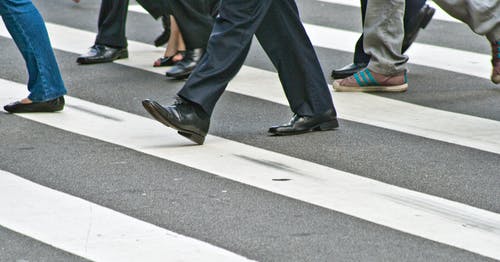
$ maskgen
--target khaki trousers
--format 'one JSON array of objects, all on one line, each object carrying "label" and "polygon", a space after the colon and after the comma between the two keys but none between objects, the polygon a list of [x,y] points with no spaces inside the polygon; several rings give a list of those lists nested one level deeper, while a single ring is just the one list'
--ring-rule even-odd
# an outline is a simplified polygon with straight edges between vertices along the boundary
[{"label": "khaki trousers", "polygon": [[[406,70],[406,63],[409,58],[400,52],[404,35],[403,22],[405,4],[405,0],[369,0],[368,3],[364,27],[364,44],[365,52],[373,57],[367,67],[374,72],[386,75],[393,75],[398,74]],[[500,0],[434,0],[440,7],[454,17],[468,25],[475,33],[486,36],[490,42],[496,41],[500,41]]]}]

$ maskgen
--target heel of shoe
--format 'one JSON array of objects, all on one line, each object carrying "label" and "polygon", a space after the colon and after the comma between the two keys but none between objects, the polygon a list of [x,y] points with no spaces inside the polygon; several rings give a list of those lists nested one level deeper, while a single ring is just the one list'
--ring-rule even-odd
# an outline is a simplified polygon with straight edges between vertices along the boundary
[{"label": "heel of shoe", "polygon": [[191,73],[190,71],[189,73],[185,73],[185,74],[178,75],[174,77],[173,78],[177,80],[183,80],[189,78],[189,77]]},{"label": "heel of shoe", "polygon": [[433,8],[429,6],[427,6],[426,15],[423,19],[420,26],[421,29],[425,29],[432,19],[432,18],[434,15],[436,10]]},{"label": "heel of shoe", "polygon": [[491,79],[492,82],[496,84],[500,84],[500,74],[492,74]]},{"label": "heel of shoe", "polygon": [[124,50],[121,52],[119,54],[116,59],[124,59],[129,57],[128,50],[124,49],[126,50]]},{"label": "heel of shoe", "polygon": [[321,124],[317,127],[314,129],[317,131],[325,131],[335,129],[339,127],[339,124],[337,119],[334,119],[327,122],[325,122]]},{"label": "heel of shoe", "polygon": [[184,132],[182,131],[178,131],[178,135],[179,134],[198,144],[202,146],[205,140],[205,136],[202,136],[197,134]]}]

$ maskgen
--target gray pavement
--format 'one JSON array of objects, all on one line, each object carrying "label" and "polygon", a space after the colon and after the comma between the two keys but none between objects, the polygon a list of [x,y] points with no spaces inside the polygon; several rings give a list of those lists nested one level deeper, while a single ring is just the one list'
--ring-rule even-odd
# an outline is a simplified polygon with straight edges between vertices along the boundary
[{"label": "gray pavement", "polygon": [[[12,115],[0,113],[0,168],[37,183],[87,200],[178,233],[198,239],[258,261],[488,261],[485,257],[361,220],[347,215],[251,187],[182,165],[147,155],[119,146],[53,128]],[[463,203],[494,212],[500,213],[500,155],[344,120],[339,130],[291,137],[271,137],[266,134],[268,126],[289,120],[291,112],[284,106],[227,91],[219,102],[213,117],[210,134],[309,161],[390,184]],[[63,75],[71,96],[148,117],[139,102],[145,98],[155,98],[167,104],[184,82],[166,80],[160,75],[116,64],[79,66],[74,62],[78,54],[56,51]],[[439,109],[500,121],[500,88],[485,80],[447,71],[411,65],[410,88],[405,94],[385,94],[381,96]],[[78,261],[78,258],[0,227],[0,261]],[[77,7],[68,0],[35,1],[48,22],[94,31],[99,1],[84,1]],[[463,25],[433,20],[426,30],[422,31],[417,41],[488,54],[489,50],[485,40],[476,36]],[[343,29],[359,31],[359,10],[352,7],[302,0],[299,4],[304,22]],[[0,78],[23,83],[25,78],[23,62],[11,40],[0,37],[2,56]],[[160,24],[146,15],[130,12],[127,27],[128,38],[137,41],[152,40],[161,30]],[[316,48],[327,78],[331,70],[350,62],[352,54],[330,49]],[[255,40],[246,65],[273,71],[271,64]]]},{"label": "gray pavement", "polygon": [[30,238],[7,229],[0,227],[0,261],[11,262],[83,262],[88,261],[72,254],[67,253],[58,249],[45,244]]}]

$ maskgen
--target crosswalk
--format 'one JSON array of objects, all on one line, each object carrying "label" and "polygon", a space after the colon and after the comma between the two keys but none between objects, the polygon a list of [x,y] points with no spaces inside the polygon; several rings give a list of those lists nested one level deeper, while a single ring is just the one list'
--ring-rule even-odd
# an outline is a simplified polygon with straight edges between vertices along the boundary
[{"label": "crosswalk", "polygon": [[199,241],[187,238],[175,233],[138,220],[81,199],[64,194],[22,179],[12,174],[0,170],[1,206],[0,221],[2,225],[39,240],[94,261],[163,261],[167,260],[190,261],[248,261],[247,259]]},{"label": "crosswalk", "polygon": [[[137,114],[135,110],[128,111],[73,96],[70,91],[65,111],[54,114],[35,114],[14,116],[79,136],[91,138],[165,161],[182,165],[215,177],[221,178],[309,205],[340,213],[393,230],[486,257],[500,260],[500,218],[496,203],[480,204],[466,203],[448,198],[445,193],[435,193],[408,188],[390,179],[379,179],[354,172],[331,163],[302,157],[282,149],[271,149],[253,141],[236,139],[219,134],[208,135],[205,146],[193,146],[185,139],[151,119]],[[201,261],[286,260],[278,255],[265,255],[205,236],[201,241],[191,236],[189,232],[175,232],[78,197],[24,179],[22,174],[1,170],[11,169],[8,160],[0,163],[0,226],[1,226],[91,261]],[[410,136],[426,143],[439,143],[446,147],[449,143],[464,151],[487,153],[497,180],[489,181],[492,185],[498,184],[500,144],[500,120],[449,111],[399,100],[397,96],[387,97],[364,94],[332,93],[340,117],[348,127],[350,122]],[[428,44],[415,43],[409,54],[413,65],[456,73],[486,81],[490,72],[489,56],[483,53]],[[245,66],[227,89],[243,99],[252,98],[273,105],[287,105],[276,74],[254,66]],[[47,26],[55,49],[72,54],[82,53],[94,39],[95,33],[48,20]],[[351,52],[359,33],[355,32],[306,22],[305,24],[314,46],[334,51]],[[150,63],[164,51],[141,41],[129,41],[130,59],[115,61],[115,65],[150,75],[152,79],[144,79],[144,86],[151,82],[166,69],[151,67]],[[27,94],[24,85],[7,79],[0,79],[0,103],[4,104]],[[338,131],[325,133],[310,139],[319,149],[324,136],[342,134],[343,127]],[[313,5],[320,2],[351,6],[350,0],[309,1]],[[146,16],[139,6],[131,4],[130,11],[140,16]],[[391,169],[402,169],[399,175],[419,174],[402,166]],[[10,35],[1,24],[0,37],[7,39]],[[490,193],[493,200],[500,196],[498,188]],[[9,137],[2,137],[1,143],[10,146]],[[442,14],[440,20],[453,21]],[[240,131],[237,126],[230,125],[231,129]],[[310,261],[325,260],[311,257]],[[11,115],[0,116],[0,121]],[[168,173],[180,172],[173,168]],[[297,257],[288,260],[304,260]],[[417,146],[408,142],[407,146]]]},{"label": "crosswalk", "polygon": [[[341,118],[349,120],[448,142],[496,153],[500,153],[500,126],[499,122],[419,106],[390,99],[382,98],[365,94],[348,94],[338,93],[333,96]],[[280,89],[280,84],[276,75],[256,68],[244,67],[241,74],[231,83],[228,90],[242,94],[286,105],[287,102]],[[478,77],[489,78],[488,73],[491,67],[488,63],[488,57],[481,54],[451,50],[447,52],[441,47],[420,47],[427,50],[431,49],[433,54],[438,54],[431,66],[446,70],[461,71]],[[47,27],[53,37],[53,46],[57,49],[75,53],[82,53],[87,47],[88,43],[93,41],[94,37],[93,33],[48,23]],[[116,61],[115,63],[153,72],[163,74],[164,69],[151,67],[150,63],[157,57],[161,56],[163,49],[137,42],[129,41],[130,60]],[[315,46],[319,46],[342,50],[341,47],[330,44],[325,44],[326,40],[331,43],[338,38],[347,39],[342,33],[331,29],[319,28],[309,24],[308,31]],[[354,45],[354,41],[350,42],[346,41],[343,51],[347,51]],[[8,38],[8,33],[5,27],[0,27],[0,35]],[[447,56],[456,57],[455,63],[451,65]],[[421,58],[422,61],[429,61],[431,54]],[[355,39],[356,33],[350,32],[350,39]],[[255,83],[252,79],[259,79],[259,83]],[[415,44],[414,49],[418,49],[419,44]]]}]

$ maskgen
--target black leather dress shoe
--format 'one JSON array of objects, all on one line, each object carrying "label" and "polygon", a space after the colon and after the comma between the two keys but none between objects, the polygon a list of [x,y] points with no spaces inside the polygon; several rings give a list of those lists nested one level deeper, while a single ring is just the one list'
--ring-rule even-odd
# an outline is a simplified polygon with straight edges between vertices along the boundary
[{"label": "black leather dress shoe", "polygon": [[271,127],[268,132],[274,135],[292,135],[305,133],[313,131],[323,131],[330,130],[340,127],[335,113],[333,110],[329,110],[322,114],[313,117],[294,115],[289,123],[283,125]]},{"label": "black leather dress shoe", "polygon": [[124,58],[128,58],[128,52],[127,48],[114,48],[103,45],[96,44],[90,48],[89,52],[81,55],[77,58],[76,62],[80,64],[89,64],[102,63],[111,62],[115,60]]},{"label": "black leather dress shoe", "polygon": [[368,64],[369,63],[352,63],[350,64],[345,66],[339,69],[332,70],[332,71],[331,75],[333,79],[341,79],[346,78],[366,68]]},{"label": "black leather dress shoe", "polygon": [[170,70],[166,72],[166,76],[177,79],[183,79],[188,78],[191,73],[194,69],[200,60],[204,53],[204,49],[198,48],[199,49],[189,50],[186,51],[183,59],[179,62],[174,65]]},{"label": "black leather dress shoe", "polygon": [[27,104],[22,103],[18,101],[5,106],[4,107],[5,111],[12,113],[24,113],[47,112],[53,112],[60,111],[64,108],[65,102],[64,97],[62,96],[49,101],[41,102],[34,102]]},{"label": "black leather dress shoe", "polygon": [[183,136],[200,145],[203,144],[209,128],[210,122],[210,117],[208,116],[193,104],[182,99],[179,98],[173,105],[165,107],[154,101],[150,100],[143,100],[142,103],[145,109],[157,120],[163,124],[174,129],[178,130],[178,133]]},{"label": "black leather dress shoe", "polygon": [[409,22],[408,29],[405,34],[404,41],[403,39],[402,53],[405,53],[407,50],[416,39],[420,29],[424,29],[428,25],[432,18],[435,12],[435,9],[426,4],[421,9],[417,15]]}]

